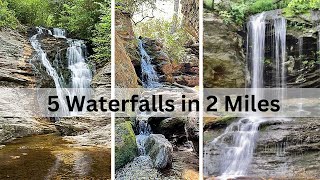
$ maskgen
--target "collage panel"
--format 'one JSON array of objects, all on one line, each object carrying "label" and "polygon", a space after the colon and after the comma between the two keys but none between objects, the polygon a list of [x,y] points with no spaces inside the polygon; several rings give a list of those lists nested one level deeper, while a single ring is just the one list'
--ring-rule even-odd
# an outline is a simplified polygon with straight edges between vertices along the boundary
[{"label": "collage panel", "polygon": [[[258,113],[248,113],[241,117],[225,115],[215,117],[208,114],[204,108],[203,151],[203,170],[205,179],[319,179],[320,166],[318,145],[320,141],[319,136],[320,121],[318,112],[320,104],[314,103],[319,99],[318,92],[320,77],[319,71],[320,67],[319,58],[320,38],[319,24],[320,20],[319,7],[319,1],[282,1],[264,0],[242,1],[216,1],[204,0],[203,35],[203,45],[204,49],[203,66],[204,75],[203,83],[205,89],[220,88],[230,89],[235,88],[245,88],[247,94],[253,93],[256,98],[276,98],[285,103],[280,107],[284,110],[271,117],[265,117]],[[293,101],[285,101],[293,91],[299,92],[294,97]],[[294,116],[286,115],[286,107],[294,109]],[[266,92],[272,89],[277,90],[271,97]],[[309,92],[317,92],[311,98]],[[254,104],[250,98],[249,102]]]},{"label": "collage panel", "polygon": [[[116,0],[115,19],[115,78],[116,92],[125,91],[125,95],[134,88],[139,92],[139,100],[160,94],[168,98],[174,89],[186,89],[193,93],[198,99],[199,75],[199,0],[193,0],[184,1],[174,0],[163,1],[159,0],[152,1],[146,0],[132,1],[128,0]],[[150,112],[135,109],[126,115],[121,117],[116,115],[115,124],[115,179],[199,179],[199,118],[195,116],[188,116],[188,114],[178,116],[173,113],[167,116],[154,111]]]},{"label": "collage panel", "polygon": [[[111,179],[111,119],[109,115],[97,117],[76,111],[72,112],[63,108],[68,106],[63,98],[66,95],[80,97],[89,97],[92,90],[99,87],[110,92],[111,84],[111,38],[111,0],[61,0],[57,1],[47,0],[0,0],[0,97],[0,179]],[[40,110],[49,108],[61,110],[60,114],[45,114]],[[42,99],[50,99],[49,106]],[[45,95],[53,91],[53,97]]]}]

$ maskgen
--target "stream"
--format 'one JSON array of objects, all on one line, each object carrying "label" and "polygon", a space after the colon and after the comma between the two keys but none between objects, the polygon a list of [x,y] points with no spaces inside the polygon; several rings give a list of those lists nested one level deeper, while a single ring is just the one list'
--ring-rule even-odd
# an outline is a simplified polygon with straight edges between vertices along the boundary
[{"label": "stream", "polygon": [[0,179],[43,179],[84,178],[111,179],[111,163],[110,158],[111,154],[110,149],[105,148],[87,147],[78,147],[71,143],[64,140],[60,136],[53,134],[46,135],[41,135],[19,138],[9,143],[6,143],[4,147],[0,151],[0,161],[2,162],[0,165]]}]

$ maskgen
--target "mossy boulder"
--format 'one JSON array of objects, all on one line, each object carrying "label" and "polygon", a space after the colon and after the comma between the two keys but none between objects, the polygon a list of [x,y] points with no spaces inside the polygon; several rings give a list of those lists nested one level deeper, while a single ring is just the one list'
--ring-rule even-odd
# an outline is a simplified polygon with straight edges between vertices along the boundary
[{"label": "mossy boulder", "polygon": [[125,122],[117,123],[115,126],[115,135],[116,133],[115,142],[115,168],[117,169],[123,166],[134,159],[137,155],[138,151],[135,135],[130,121],[123,121]]}]

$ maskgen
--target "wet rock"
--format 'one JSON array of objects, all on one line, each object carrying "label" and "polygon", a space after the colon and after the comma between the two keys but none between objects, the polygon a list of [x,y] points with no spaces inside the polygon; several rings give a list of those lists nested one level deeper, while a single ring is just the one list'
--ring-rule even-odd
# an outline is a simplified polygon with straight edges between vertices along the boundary
[{"label": "wet rock", "polygon": [[[186,118],[168,118],[163,120],[162,120],[158,126],[154,128],[156,133],[160,133],[164,135],[167,139],[175,141],[185,141],[186,139],[185,126],[186,120],[187,122]],[[179,139],[177,140],[173,140],[174,138]]]},{"label": "wet rock", "polygon": [[149,155],[153,163],[154,167],[158,169],[162,169],[168,167],[170,167],[172,164],[172,158],[173,148],[171,144],[163,135],[159,134],[151,134],[148,138],[145,145],[146,145],[146,149],[147,155]]},{"label": "wet rock", "polygon": [[8,142],[18,137],[22,137],[31,135],[40,134],[44,134],[56,132],[54,126],[46,124],[46,122],[42,123],[32,118],[6,118],[0,117],[0,143]]},{"label": "wet rock", "polygon": [[196,117],[189,116],[185,125],[185,129],[187,137],[188,140],[192,142],[193,148],[196,153],[199,153],[199,123],[199,119],[200,118]]},{"label": "wet rock", "polygon": [[138,152],[135,135],[130,121],[124,121],[126,122],[117,123],[115,126],[115,135],[116,133],[115,142],[115,168],[117,169],[123,166],[134,159],[137,156]]},{"label": "wet rock", "polygon": [[61,136],[75,136],[79,134],[84,134],[82,133],[88,132],[88,129],[84,126],[80,124],[69,123],[63,122],[59,122],[55,124],[56,129],[60,132]]}]

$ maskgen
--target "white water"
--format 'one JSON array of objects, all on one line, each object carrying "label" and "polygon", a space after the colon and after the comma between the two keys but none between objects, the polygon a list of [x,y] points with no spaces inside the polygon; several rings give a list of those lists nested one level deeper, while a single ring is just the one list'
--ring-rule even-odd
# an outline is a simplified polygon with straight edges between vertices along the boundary
[{"label": "white water", "polygon": [[37,34],[36,34],[30,38],[30,41],[32,46],[35,50],[37,52],[38,58],[39,58],[46,69],[47,73],[51,76],[54,81],[56,89],[57,95],[61,105],[61,109],[63,113],[67,113],[67,108],[65,100],[62,98],[64,93],[63,92],[62,86],[61,79],[57,73],[57,72],[52,66],[49,60],[48,59],[46,54],[41,47],[41,45],[39,41],[38,40],[38,36],[42,35],[45,32],[42,32],[46,29],[39,27],[37,27]]},{"label": "white water", "polygon": [[69,46],[67,50],[68,66],[72,73],[71,81],[72,79],[71,86],[73,88],[75,88],[71,94],[74,95],[88,95],[90,91],[90,86],[92,78],[92,74],[86,62],[86,51],[85,53],[86,47],[83,40],[74,40],[68,39]]},{"label": "white water", "polygon": [[63,29],[57,28],[53,28],[53,36],[57,38],[66,38],[66,31]]},{"label": "white water", "polygon": [[136,136],[136,140],[138,148],[139,154],[140,156],[144,156],[146,155],[145,144],[145,143],[149,136],[152,132],[151,133],[151,128],[149,124],[148,123],[148,118],[146,115],[145,117],[143,112],[142,115],[138,115],[137,119],[138,125],[138,133],[140,133]]},{"label": "white water", "polygon": [[[51,76],[54,81],[57,94],[59,100],[62,107],[62,115],[70,115],[65,101],[62,97],[67,94],[72,96],[77,95],[89,95],[91,81],[92,79],[92,74],[86,62],[86,47],[84,41],[80,40],[66,39],[69,45],[67,50],[68,68],[71,72],[72,75],[71,80],[71,84],[69,87],[75,89],[65,89],[67,88],[64,82],[64,77],[58,74],[56,69],[53,67],[48,59],[46,54],[41,47],[41,45],[38,39],[40,35],[44,34],[45,30],[50,36],[52,33],[51,31],[41,27],[37,27],[37,34],[31,37],[30,40],[33,47],[36,51],[40,60],[46,69],[47,73]],[[66,32],[64,29],[54,28],[53,36],[57,38],[65,38]],[[60,55],[58,51],[55,60],[52,62],[57,64],[60,59]]]},{"label": "white water", "polygon": [[[257,138],[259,133],[259,127],[261,123],[268,120],[255,114],[246,118],[242,118],[228,126],[224,132],[207,145],[204,149],[205,150],[204,161],[205,166],[204,171],[205,175],[210,175],[212,164],[210,164],[212,150],[218,153],[219,158],[218,160],[219,170],[218,179],[227,179],[247,175],[247,171],[250,166],[252,160]],[[285,87],[285,71],[284,64],[286,56],[286,22],[284,18],[279,16],[277,12],[265,12],[251,17],[248,23],[248,46],[247,53],[250,53],[248,60],[251,64],[251,81],[251,93],[255,95],[258,99],[263,98],[263,95],[259,88],[264,88],[264,78],[265,43],[266,25],[267,23],[266,18],[271,19],[274,27],[275,57],[273,60],[276,66],[275,80],[277,87]],[[282,90],[276,95],[283,97]]]},{"label": "white water", "polygon": [[[143,85],[144,88],[154,88],[161,87],[161,85],[159,82],[159,78],[157,73],[154,68],[154,65],[151,64],[152,59],[148,54],[144,48],[143,43],[141,39],[139,39],[139,48],[141,59],[141,78]],[[145,143],[151,133],[151,128],[149,124],[148,123],[148,114],[147,116],[145,112],[138,112],[141,114],[138,114],[136,120],[138,123],[137,127],[138,129],[138,133],[140,133],[136,136],[136,140],[140,156],[146,156]]]},{"label": "white water", "polygon": [[151,58],[146,51],[143,46],[143,44],[142,40],[139,39],[139,48],[141,59],[141,77],[143,84],[144,87],[147,88],[154,88],[161,87],[161,85],[159,82],[159,78],[157,73],[154,68],[154,67],[151,63],[152,59]]}]

